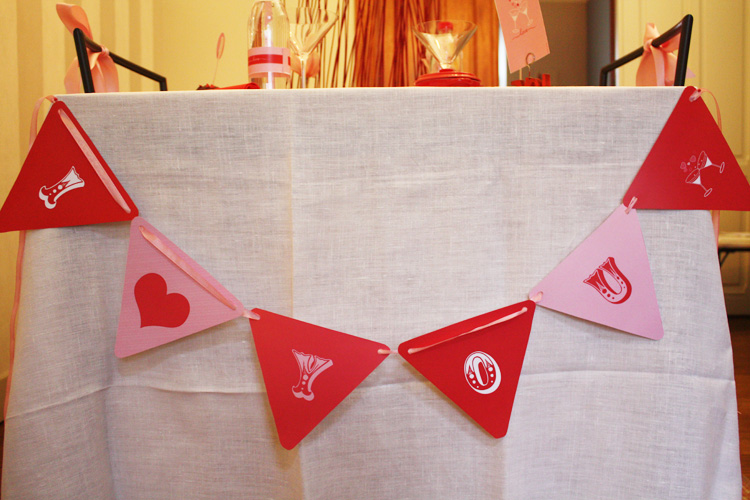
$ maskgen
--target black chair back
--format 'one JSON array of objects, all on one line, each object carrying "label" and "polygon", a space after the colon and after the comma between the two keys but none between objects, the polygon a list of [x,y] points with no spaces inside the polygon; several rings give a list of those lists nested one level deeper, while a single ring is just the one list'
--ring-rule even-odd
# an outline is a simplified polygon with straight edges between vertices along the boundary
[{"label": "black chair back", "polygon": [[[688,14],[674,26],[666,32],[653,40],[652,47],[659,47],[677,35],[681,36],[678,50],[676,66],[674,86],[684,86],[687,72],[687,63],[691,38],[693,20],[693,16]],[[640,57],[644,51],[643,46],[607,65],[602,68],[600,74],[600,86],[608,86],[608,74],[617,68],[627,63]]]},{"label": "black chair back", "polygon": [[[95,52],[102,52],[102,47],[92,40],[87,37],[80,28],[76,28],[73,33],[84,92],[89,93],[94,93],[94,86],[90,68],[87,63],[80,63],[88,60],[87,48]],[[143,76],[158,82],[161,91],[167,91],[167,86],[166,77],[153,72],[113,53],[109,52],[110,56],[115,63]]]}]

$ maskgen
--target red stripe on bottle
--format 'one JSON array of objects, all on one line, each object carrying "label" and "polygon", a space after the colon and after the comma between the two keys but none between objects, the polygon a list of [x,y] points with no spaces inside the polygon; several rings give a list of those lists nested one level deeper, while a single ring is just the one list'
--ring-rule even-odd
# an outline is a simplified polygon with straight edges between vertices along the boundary
[{"label": "red stripe on bottle", "polygon": [[290,57],[279,54],[256,54],[248,57],[248,67],[256,64],[291,64]]}]

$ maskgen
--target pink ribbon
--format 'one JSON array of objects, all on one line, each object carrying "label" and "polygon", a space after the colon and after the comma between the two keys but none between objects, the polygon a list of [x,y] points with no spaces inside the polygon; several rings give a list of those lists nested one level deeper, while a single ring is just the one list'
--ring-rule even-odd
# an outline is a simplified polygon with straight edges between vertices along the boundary
[{"label": "pink ribbon", "polygon": [[[237,310],[237,306],[224,296],[212,285],[195,270],[183,259],[173,251],[157,236],[152,233],[143,226],[138,226],[143,237],[155,248],[171,261],[199,285],[223,304],[233,310]],[[247,312],[254,316],[245,316],[254,319],[260,319],[253,317],[257,314],[243,310],[243,315]]]},{"label": "pink ribbon", "polygon": [[[717,116],[716,117],[717,124],[720,130],[722,130],[722,123],[720,110],[717,98],[711,91],[705,89],[697,88],[689,98],[689,102],[693,102],[700,98],[703,93],[708,93],[713,99],[715,104]],[[711,213],[715,239],[718,248],[720,227],[720,210],[713,210]]]},{"label": "pink ribbon", "polygon": [[[672,53],[679,48],[680,36],[679,34],[658,47],[652,47],[652,41],[660,35],[657,29],[653,23],[647,23],[644,38],[644,51],[636,76],[636,86],[671,86],[674,85],[677,56]],[[687,77],[695,77],[694,73],[688,69],[687,72]]]},{"label": "pink ribbon", "polygon": [[[6,393],[3,405],[3,419],[5,420],[7,416],[13,372],[15,354],[16,332],[17,318],[20,301],[20,295],[22,280],[23,263],[25,250],[26,230],[19,231],[19,241],[17,255],[14,297],[10,318],[9,341],[9,371],[6,383]],[[57,100],[54,96],[46,96],[37,100],[32,113],[29,143],[29,151],[37,137],[39,110],[45,99],[53,103]]]},{"label": "pink ribbon", "polygon": [[[119,87],[117,71],[115,64],[106,48],[102,46],[102,52],[94,52],[87,48],[88,61],[92,76],[95,92],[119,92]],[[56,8],[59,17],[68,30],[72,33],[76,28],[80,28],[89,39],[93,39],[87,16],[82,7],[64,3],[57,3]],[[67,93],[78,93],[81,85],[81,79],[78,58],[72,62],[67,71],[64,82]]]},{"label": "pink ribbon", "polygon": [[79,148],[91,165],[93,169],[109,193],[115,201],[126,213],[130,214],[131,210],[121,193],[119,191],[104,167],[99,161],[95,154],[67,114],[61,108],[58,112],[62,122]]},{"label": "pink ribbon", "polygon": [[[487,328],[513,319],[527,312],[528,310],[525,306],[522,309],[486,324],[475,328],[469,331],[461,333],[457,335],[425,346],[407,349],[408,354],[414,354],[457,338],[480,331]],[[379,353],[384,354],[379,351]]]},{"label": "pink ribbon", "polygon": [[29,151],[33,144],[36,139],[38,132],[38,116],[41,106],[45,100],[48,100],[49,102],[54,104],[58,99],[52,95],[50,95],[38,99],[35,104],[33,111],[30,126],[29,147]]}]

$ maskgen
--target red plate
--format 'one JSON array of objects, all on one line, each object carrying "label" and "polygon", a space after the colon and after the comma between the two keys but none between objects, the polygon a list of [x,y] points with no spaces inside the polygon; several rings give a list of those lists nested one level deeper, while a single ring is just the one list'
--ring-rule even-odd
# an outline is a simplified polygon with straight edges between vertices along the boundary
[{"label": "red plate", "polygon": [[471,73],[460,72],[450,69],[442,69],[437,73],[432,73],[423,75],[416,80],[415,86],[434,86],[457,87],[477,87],[481,85],[479,78]]}]

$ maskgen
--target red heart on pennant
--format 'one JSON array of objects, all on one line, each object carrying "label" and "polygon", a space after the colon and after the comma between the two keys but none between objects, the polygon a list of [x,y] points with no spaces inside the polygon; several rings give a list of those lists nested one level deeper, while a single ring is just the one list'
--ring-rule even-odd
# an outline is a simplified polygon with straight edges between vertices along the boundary
[{"label": "red heart on pennant", "polygon": [[134,288],[134,294],[141,318],[141,328],[148,326],[160,326],[172,328],[178,327],[186,321],[190,311],[190,304],[186,297],[177,293],[168,294],[166,281],[161,275],[154,273],[149,273],[139,279]]}]

